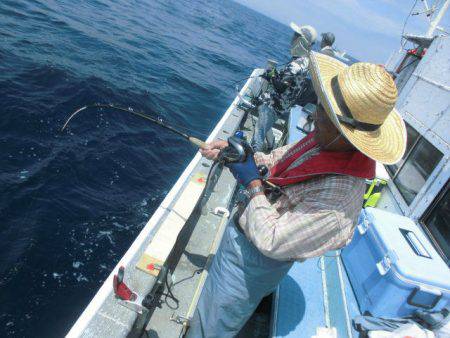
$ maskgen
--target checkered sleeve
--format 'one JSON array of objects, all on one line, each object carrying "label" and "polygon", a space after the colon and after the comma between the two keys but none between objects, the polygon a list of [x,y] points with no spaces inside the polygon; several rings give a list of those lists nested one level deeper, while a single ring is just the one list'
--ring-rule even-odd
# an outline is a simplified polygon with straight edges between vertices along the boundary
[{"label": "checkered sleeve", "polygon": [[276,162],[280,160],[283,156],[291,147],[295,145],[295,143],[287,145],[286,145],[282,147],[275,149],[271,152],[269,154],[265,154],[261,152],[257,152],[254,154],[254,158],[257,165],[266,165],[269,169],[274,166]]},{"label": "checkered sleeve", "polygon": [[265,195],[258,195],[251,199],[240,220],[240,224],[247,237],[264,255],[281,261],[292,260],[299,260],[320,256],[330,250],[337,249],[347,244],[352,235],[356,218],[361,208],[364,184],[362,179],[354,179],[339,178],[326,181],[318,188],[311,188],[311,183],[304,184],[296,188],[309,191],[301,201],[294,202],[284,199],[278,203],[278,208],[270,204]]},{"label": "checkered sleeve", "polygon": [[318,208],[317,205],[302,205],[301,211],[299,208],[286,212],[281,215],[270,205],[265,196],[260,195],[253,198],[246,210],[247,214],[247,221],[243,228],[246,235],[264,255],[279,260],[296,260],[308,258],[320,255],[319,252],[325,252],[332,247],[333,241],[338,235],[340,226],[335,211],[325,208]]}]

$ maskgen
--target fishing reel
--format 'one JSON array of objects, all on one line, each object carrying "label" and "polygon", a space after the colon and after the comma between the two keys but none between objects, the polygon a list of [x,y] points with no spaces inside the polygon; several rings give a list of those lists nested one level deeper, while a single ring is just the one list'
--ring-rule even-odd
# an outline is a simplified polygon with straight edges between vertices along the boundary
[{"label": "fishing reel", "polygon": [[230,163],[245,162],[248,156],[253,154],[253,150],[246,140],[244,138],[242,131],[237,131],[234,136],[228,137],[228,143],[229,145],[225,148],[221,150],[218,156],[218,162],[223,164]]},{"label": "fishing reel", "polygon": [[[244,138],[242,132],[238,131],[235,135],[229,138],[228,139],[229,146],[221,150],[218,157],[218,162],[224,164],[228,163],[232,163],[245,162],[248,156],[253,156],[254,152],[252,148]],[[258,170],[261,178],[267,178],[269,174],[269,168],[265,165],[259,165]]]},{"label": "fishing reel", "polygon": [[202,213],[207,213],[206,209],[204,207],[210,196],[219,178],[224,166],[230,163],[246,162],[248,155],[253,156],[253,150],[244,138],[243,131],[237,131],[234,136],[228,137],[228,146],[224,148],[220,151],[216,160],[213,164],[209,172],[204,191],[205,192],[200,202]]}]

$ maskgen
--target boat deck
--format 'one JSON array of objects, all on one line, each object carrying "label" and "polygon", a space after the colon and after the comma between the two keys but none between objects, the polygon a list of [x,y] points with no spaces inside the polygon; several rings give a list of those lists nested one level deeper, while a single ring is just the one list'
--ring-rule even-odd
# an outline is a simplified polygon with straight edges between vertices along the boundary
[{"label": "boat deck", "polygon": [[295,263],[287,275],[280,284],[275,296],[274,317],[272,328],[272,337],[313,337],[317,332],[317,328],[321,327],[336,328],[337,337],[357,337],[358,333],[352,327],[351,320],[360,313],[356,300],[344,267],[338,253],[334,251],[329,253],[325,256]]}]

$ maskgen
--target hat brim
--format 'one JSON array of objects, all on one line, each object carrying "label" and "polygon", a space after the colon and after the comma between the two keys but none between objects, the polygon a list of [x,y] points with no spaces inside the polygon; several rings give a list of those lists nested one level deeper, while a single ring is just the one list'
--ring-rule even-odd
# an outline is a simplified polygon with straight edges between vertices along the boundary
[{"label": "hat brim", "polygon": [[303,35],[302,30],[301,32],[301,27],[296,24],[293,22],[291,22],[290,25],[291,29],[295,31],[297,33],[301,35]]},{"label": "hat brim", "polygon": [[376,131],[365,131],[356,129],[339,122],[337,115],[343,115],[334,97],[332,89],[331,80],[348,66],[332,57],[314,52],[310,52],[310,71],[314,88],[319,99],[325,110],[333,123],[350,142],[360,151],[369,157],[384,164],[393,164],[399,161],[404,154],[406,147],[406,128],[403,120],[397,110],[393,109],[384,122]]}]

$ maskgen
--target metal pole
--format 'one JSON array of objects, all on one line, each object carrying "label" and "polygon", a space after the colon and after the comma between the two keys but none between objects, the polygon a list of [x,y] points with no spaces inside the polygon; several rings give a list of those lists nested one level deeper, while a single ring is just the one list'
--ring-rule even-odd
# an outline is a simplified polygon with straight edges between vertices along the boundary
[{"label": "metal pole", "polygon": [[422,0],[424,6],[426,10],[426,11],[430,11],[430,8],[428,4],[427,0]]},{"label": "metal pole", "polygon": [[435,17],[430,23],[429,29],[428,30],[426,34],[427,37],[432,37],[434,32],[436,29],[439,23],[443,17],[448,8],[450,4],[450,0],[445,0],[439,11]]}]

